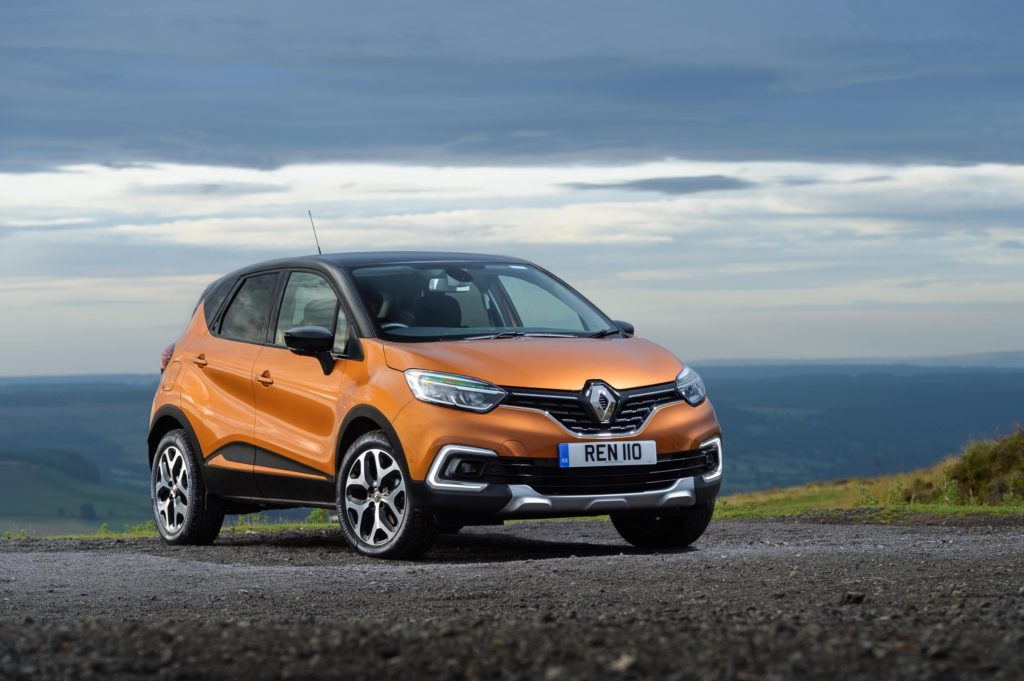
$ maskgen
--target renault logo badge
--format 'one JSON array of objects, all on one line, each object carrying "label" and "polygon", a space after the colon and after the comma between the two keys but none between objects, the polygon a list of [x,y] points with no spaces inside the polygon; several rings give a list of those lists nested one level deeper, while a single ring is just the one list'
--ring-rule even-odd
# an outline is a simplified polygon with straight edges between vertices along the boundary
[{"label": "renault logo badge", "polygon": [[585,393],[585,398],[598,422],[602,424],[608,424],[614,415],[618,404],[618,400],[614,393],[605,383],[595,382],[588,387]]}]

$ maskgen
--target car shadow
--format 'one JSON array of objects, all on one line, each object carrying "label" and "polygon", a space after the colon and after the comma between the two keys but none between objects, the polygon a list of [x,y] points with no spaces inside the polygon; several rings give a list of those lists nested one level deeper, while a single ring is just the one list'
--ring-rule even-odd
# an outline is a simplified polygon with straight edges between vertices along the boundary
[{"label": "car shadow", "polygon": [[566,558],[598,557],[641,554],[646,552],[624,543],[611,543],[600,540],[590,540],[583,538],[578,540],[546,539],[539,537],[523,537],[494,531],[488,532],[485,527],[452,535],[443,535],[419,562],[426,563],[489,563]]},{"label": "car shadow", "polygon": [[[683,553],[696,550],[691,548],[652,552],[638,549],[622,541],[614,532],[600,524],[574,522],[550,522],[467,528],[457,533],[439,535],[435,543],[425,555],[413,562],[419,564],[488,563],[583,557],[598,557],[652,553]],[[376,562],[376,559],[362,557],[349,547],[339,531],[320,530],[265,533],[234,533],[222,535],[215,545],[206,549],[215,551],[219,548],[253,548],[261,550],[263,562],[286,562],[290,564],[323,564],[328,554],[341,553],[347,560]]]}]

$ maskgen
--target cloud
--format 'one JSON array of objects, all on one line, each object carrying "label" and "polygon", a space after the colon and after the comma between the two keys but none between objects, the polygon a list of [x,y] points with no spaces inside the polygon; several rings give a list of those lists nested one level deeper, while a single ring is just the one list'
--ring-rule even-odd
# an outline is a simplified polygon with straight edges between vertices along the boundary
[{"label": "cloud", "polygon": [[[308,241],[306,209],[312,209],[325,236],[349,247],[398,247],[426,239],[440,247],[464,242],[482,244],[660,242],[698,235],[718,241],[787,244],[801,238],[830,244],[863,240],[953,238],[1011,239],[1020,228],[1024,166],[891,166],[847,164],[662,161],[655,163],[580,166],[442,167],[358,163],[306,164],[269,170],[229,167],[158,164],[113,168],[101,165],[63,167],[50,172],[0,174],[0,181],[10,191],[0,196],[0,211],[8,230],[26,233],[56,232],[73,241],[116,239],[125,244],[171,243],[190,246],[246,249],[299,248]],[[52,186],[60,181],[61,202],[51,203]]]},{"label": "cloud", "polygon": [[12,219],[0,221],[0,230],[6,229],[10,230],[19,229],[65,229],[72,227],[83,225],[88,225],[94,222],[94,219],[90,217],[72,217],[64,217],[45,219]]},{"label": "cloud", "polygon": [[229,183],[207,182],[209,183],[193,184],[188,183],[138,187],[135,191],[140,194],[182,196],[197,195],[239,195],[239,196],[287,191],[287,187],[278,185],[254,183]]},{"label": "cloud", "polygon": [[754,183],[742,179],[720,175],[708,175],[688,177],[664,177],[648,178],[616,183],[571,183],[564,185],[571,189],[582,190],[617,190],[660,193],[671,195],[680,195],[700,192],[743,189],[753,187]]},{"label": "cloud", "polygon": [[95,12],[68,11],[66,2],[7,3],[0,24],[0,141],[3,168],[25,170],[75,163],[131,164],[155,161],[264,168],[339,159],[462,165],[629,162],[669,156],[712,160],[802,160],[919,163],[1024,162],[1017,134],[1024,79],[1024,48],[1011,29],[1024,17],[1020,4],[922,0],[907,3],[781,2],[751,6],[726,3],[685,4],[643,0],[623,5],[567,0],[556,7],[538,0],[466,8],[406,2],[353,6],[325,0],[307,3],[302,12],[270,0],[216,6],[191,0],[147,6],[144,11],[114,5]]},{"label": "cloud", "polygon": [[[645,163],[447,166],[371,163],[296,164],[273,169],[156,163],[120,166],[86,164],[36,172],[0,173],[3,246],[0,250],[0,314],[6,329],[35,328],[56,338],[104,338],[115,326],[132,339],[134,354],[87,370],[149,370],[160,350],[179,332],[203,287],[220,274],[253,262],[315,251],[306,211],[312,209],[325,251],[428,249],[507,253],[531,259],[564,277],[616,318],[626,318],[685,357],[769,356],[912,355],[978,351],[1006,346],[991,339],[1024,337],[1024,318],[1006,312],[1024,293],[1024,248],[1020,248],[1024,207],[1024,166],[997,164],[967,166],[665,160]],[[0,372],[81,371],[76,358],[28,346],[14,331],[0,331]],[[743,190],[678,192],[695,180],[743,184]],[[629,189],[652,181],[676,181],[675,193]],[[967,325],[992,330],[981,336],[962,333]],[[576,190],[577,186],[608,187],[605,191]]]},{"label": "cloud", "polygon": [[[1018,3],[965,3],[955,0],[694,3],[519,0],[514,3],[350,3],[312,0],[300,11],[274,0],[233,3],[108,3],[99,11],[71,8],[62,0],[37,0],[0,9],[0,223],[0,372],[151,370],[160,351],[179,331],[206,281],[246,263],[314,250],[306,211],[311,208],[327,250],[450,249],[511,253],[533,259],[565,277],[613,314],[686,357],[916,355],[1004,349],[1005,339],[1024,338],[1024,316],[1006,313],[1020,299],[1024,268],[1024,145],[1019,144],[1019,112],[1024,104],[1024,47],[1017,34],[1024,10]],[[102,344],[116,327],[123,350],[113,357]],[[21,331],[37,328],[48,344],[28,347]],[[94,357],[111,365],[80,367],[81,356]]]}]

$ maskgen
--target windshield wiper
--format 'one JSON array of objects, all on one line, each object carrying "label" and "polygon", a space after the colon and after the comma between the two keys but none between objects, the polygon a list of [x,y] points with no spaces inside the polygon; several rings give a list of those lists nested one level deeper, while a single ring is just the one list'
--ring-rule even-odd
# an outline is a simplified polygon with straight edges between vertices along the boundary
[{"label": "windshield wiper", "polygon": [[462,340],[485,340],[511,338],[526,337],[551,338],[571,338],[578,337],[574,334],[547,332],[528,332],[511,330],[507,330],[490,334],[466,337]]},{"label": "windshield wiper", "polygon": [[482,335],[465,337],[463,340],[484,340],[522,337],[528,334],[524,333],[526,332],[506,330],[492,334],[488,334]]},{"label": "windshield wiper", "polygon": [[604,338],[616,334],[621,334],[622,332],[621,328],[616,327],[614,328],[608,328],[597,331],[588,335],[589,338]]}]

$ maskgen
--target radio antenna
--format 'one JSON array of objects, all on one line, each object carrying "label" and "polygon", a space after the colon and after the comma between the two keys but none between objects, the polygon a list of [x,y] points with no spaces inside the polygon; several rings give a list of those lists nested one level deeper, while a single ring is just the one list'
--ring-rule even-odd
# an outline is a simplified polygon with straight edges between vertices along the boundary
[{"label": "radio antenna", "polygon": [[322,250],[321,250],[316,231],[315,224],[312,217],[311,210],[307,210],[311,224],[312,230],[313,228],[314,237],[319,255],[322,255]]}]

